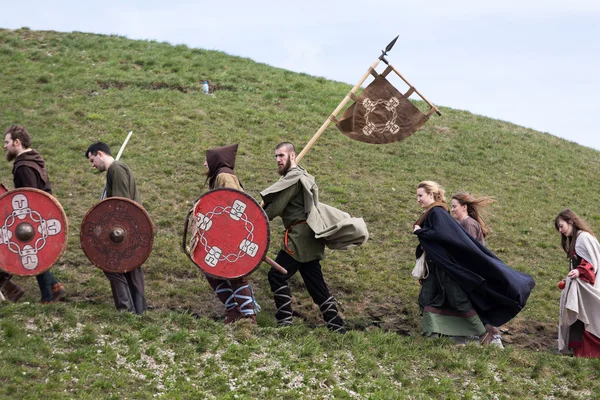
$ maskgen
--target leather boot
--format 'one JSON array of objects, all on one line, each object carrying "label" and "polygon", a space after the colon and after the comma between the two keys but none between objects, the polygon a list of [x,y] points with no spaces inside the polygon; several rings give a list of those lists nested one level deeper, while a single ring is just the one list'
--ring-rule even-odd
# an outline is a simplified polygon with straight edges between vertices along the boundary
[{"label": "leather boot", "polygon": [[226,309],[225,315],[224,324],[231,324],[243,318],[243,315],[242,315],[237,307],[233,307],[229,309]]},{"label": "leather boot", "polygon": [[215,287],[215,293],[220,300],[225,306],[225,317],[224,324],[230,324],[242,318],[242,315],[239,310],[238,304],[235,300],[233,290],[230,285],[229,281],[224,280]]},{"label": "leather boot", "polygon": [[52,285],[51,290],[52,288],[52,301],[54,302],[58,301],[64,297],[66,293],[64,287],[61,283],[57,283]]},{"label": "leather boot", "polygon": [[486,331],[481,337],[481,345],[492,345],[504,349],[503,343],[502,342],[502,338],[500,330],[496,327],[487,324],[485,325]]},{"label": "leather boot", "polygon": [[53,304],[57,302],[63,298],[65,296],[66,292],[63,285],[60,283],[56,283],[51,286],[52,294],[52,299],[50,300],[41,300],[40,303],[43,304]]},{"label": "leather boot", "polygon": [[24,289],[15,283],[10,280],[6,280],[2,286],[2,291],[7,300],[12,301],[10,302],[16,303],[24,294]]}]

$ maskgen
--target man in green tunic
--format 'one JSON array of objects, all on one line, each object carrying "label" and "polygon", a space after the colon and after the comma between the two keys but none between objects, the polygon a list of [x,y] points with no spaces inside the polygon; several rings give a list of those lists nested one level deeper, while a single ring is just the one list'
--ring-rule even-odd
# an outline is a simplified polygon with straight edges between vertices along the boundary
[{"label": "man in green tunic", "polygon": [[[107,171],[105,192],[103,193],[102,198],[109,197],[123,197],[132,200],[141,205],[141,199],[139,194],[134,176],[128,166],[121,162],[114,159],[108,145],[102,142],[98,142],[91,145],[87,150],[85,154],[94,168],[101,172]],[[134,312],[141,315],[147,309],[146,300],[144,293],[144,275],[141,266],[127,273],[112,273],[104,272],[105,276],[109,279],[115,305],[118,310],[125,310],[130,312]]]},{"label": "man in green tunic", "polygon": [[279,327],[292,324],[291,291],[286,281],[299,271],[313,300],[320,308],[327,327],[333,331],[341,333],[345,332],[343,319],[339,316],[334,299],[331,295],[323,277],[320,262],[325,256],[324,250],[325,246],[324,240],[315,237],[315,233],[307,223],[309,205],[305,203],[305,190],[309,189],[316,194],[317,188],[313,177],[301,167],[296,164],[296,153],[293,143],[283,142],[277,146],[275,152],[280,180],[273,185],[261,192],[266,213],[270,221],[280,215],[286,229],[283,240],[282,247],[275,261],[287,270],[288,274],[283,274],[272,268],[267,274],[277,309],[276,316]]}]

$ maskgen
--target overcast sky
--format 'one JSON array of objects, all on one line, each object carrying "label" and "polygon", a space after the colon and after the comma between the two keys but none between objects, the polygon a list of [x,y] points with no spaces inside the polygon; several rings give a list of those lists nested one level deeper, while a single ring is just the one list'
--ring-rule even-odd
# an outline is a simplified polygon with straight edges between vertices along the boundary
[{"label": "overcast sky", "polygon": [[[354,85],[385,47],[396,35],[400,36],[388,59],[414,86],[436,105],[461,109],[511,122],[568,139],[600,150],[600,134],[596,120],[600,110],[600,0],[504,0],[495,4],[479,0],[431,1],[426,2],[394,0],[367,1],[348,0],[344,1],[308,0],[297,2],[255,0],[251,1],[141,1],[107,0],[90,5],[80,1],[41,1],[3,2],[0,14],[0,27],[11,29],[26,27],[37,30],[76,31],[123,35],[132,39],[150,39],[201,48],[218,50],[279,67],[345,82]],[[315,132],[325,119],[315,122]]]}]

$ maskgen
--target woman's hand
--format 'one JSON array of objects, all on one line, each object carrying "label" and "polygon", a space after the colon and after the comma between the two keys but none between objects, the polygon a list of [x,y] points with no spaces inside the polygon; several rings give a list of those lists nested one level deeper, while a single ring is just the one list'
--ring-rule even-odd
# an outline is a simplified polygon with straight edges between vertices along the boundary
[{"label": "woman's hand", "polygon": [[418,225],[414,225],[413,233],[414,232],[417,230],[421,229],[422,228]]},{"label": "woman's hand", "polygon": [[580,273],[578,269],[574,269],[570,271],[567,276],[568,277],[572,279],[575,279],[579,277],[580,275]]}]

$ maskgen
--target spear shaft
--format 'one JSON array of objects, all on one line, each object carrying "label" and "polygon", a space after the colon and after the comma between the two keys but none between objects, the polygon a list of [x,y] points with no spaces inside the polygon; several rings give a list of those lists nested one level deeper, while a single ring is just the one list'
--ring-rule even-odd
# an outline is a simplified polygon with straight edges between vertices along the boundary
[{"label": "spear shaft", "polygon": [[[130,131],[127,136],[125,140],[121,146],[115,160],[119,160],[129,140],[133,133],[133,131]],[[107,188],[105,183],[105,185],[101,195],[101,200],[103,200],[106,198],[106,194]]]}]

